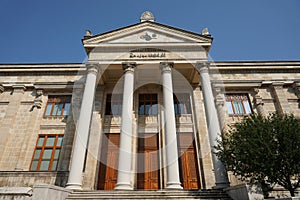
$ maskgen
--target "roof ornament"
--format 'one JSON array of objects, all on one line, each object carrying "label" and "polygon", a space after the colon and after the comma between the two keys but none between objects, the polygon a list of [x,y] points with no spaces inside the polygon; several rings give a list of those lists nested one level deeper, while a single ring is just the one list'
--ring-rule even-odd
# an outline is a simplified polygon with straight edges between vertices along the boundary
[{"label": "roof ornament", "polygon": [[86,35],[84,36],[91,37],[92,36],[92,32],[90,30],[86,30]]},{"label": "roof ornament", "polygon": [[209,32],[208,28],[204,28],[202,31],[202,35],[208,36],[212,36],[211,35]]},{"label": "roof ornament", "polygon": [[146,11],[144,12],[143,12],[140,18],[140,22],[149,21],[154,22],[155,20],[154,16],[150,11]]}]

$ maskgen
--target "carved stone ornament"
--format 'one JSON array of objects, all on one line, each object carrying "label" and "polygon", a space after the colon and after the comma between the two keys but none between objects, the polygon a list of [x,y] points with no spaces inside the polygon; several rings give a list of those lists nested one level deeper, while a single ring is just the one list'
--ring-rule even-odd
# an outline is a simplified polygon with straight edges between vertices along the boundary
[{"label": "carved stone ornament", "polygon": [[147,31],[146,33],[140,36],[140,40],[141,39],[148,41],[151,41],[153,39],[157,39],[157,35],[154,33],[150,34],[149,35]]},{"label": "carved stone ornament", "polygon": [[154,16],[150,11],[147,11],[143,12],[140,18],[140,22],[149,21],[150,21],[154,22],[155,20]]},{"label": "carved stone ornament", "polygon": [[136,63],[122,63],[123,68],[124,72],[124,73],[129,72],[134,72],[134,68],[136,67]]},{"label": "carved stone ornament", "polygon": [[34,102],[32,108],[32,109],[36,107],[36,108],[40,109],[42,106],[43,101],[42,100],[43,90],[41,89],[37,89],[36,92],[36,96],[34,100]]},{"label": "carved stone ornament", "polygon": [[171,72],[171,71],[173,67],[173,63],[169,62],[163,62],[161,63],[160,64],[160,68],[162,72]]},{"label": "carved stone ornament", "polygon": [[200,73],[208,73],[209,72],[208,67],[209,69],[209,63],[207,62],[197,62],[196,65],[196,67]]},{"label": "carved stone ornament", "polygon": [[1,84],[0,86],[0,93],[3,93],[4,92],[4,88]]}]

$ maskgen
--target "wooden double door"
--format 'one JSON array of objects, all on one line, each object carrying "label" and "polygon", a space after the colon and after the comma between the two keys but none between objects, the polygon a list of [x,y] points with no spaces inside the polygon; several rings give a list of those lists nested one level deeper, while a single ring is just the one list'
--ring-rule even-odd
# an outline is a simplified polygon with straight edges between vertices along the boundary
[{"label": "wooden double door", "polygon": [[[160,188],[160,176],[159,153],[159,142],[157,133],[145,133],[143,134],[139,134],[137,156],[137,189],[148,190],[156,190]],[[199,173],[195,149],[195,141],[192,133],[178,133],[177,136],[178,144],[179,162],[180,178],[183,188],[187,190],[200,189]],[[101,160],[99,171],[98,184],[98,190],[112,190],[116,187],[117,179],[119,150],[120,138],[120,134],[105,134],[102,140],[102,149],[100,158]]]},{"label": "wooden double door", "polygon": [[193,135],[193,133],[178,133],[177,136],[178,144],[179,164],[180,178],[183,188],[187,190],[193,190],[200,189],[200,180],[198,167],[197,158],[195,150],[195,141]]},{"label": "wooden double door", "polygon": [[150,190],[154,190],[159,189],[160,185],[159,172],[159,156],[158,149],[159,151],[158,138],[158,134],[156,133],[148,133],[144,134],[139,134],[138,142],[137,167],[137,189]]},{"label": "wooden double door", "polygon": [[113,190],[115,187],[117,182],[118,166],[119,151],[120,139],[120,134],[104,134],[102,140],[101,152],[100,161],[100,166],[98,176],[98,190]]}]

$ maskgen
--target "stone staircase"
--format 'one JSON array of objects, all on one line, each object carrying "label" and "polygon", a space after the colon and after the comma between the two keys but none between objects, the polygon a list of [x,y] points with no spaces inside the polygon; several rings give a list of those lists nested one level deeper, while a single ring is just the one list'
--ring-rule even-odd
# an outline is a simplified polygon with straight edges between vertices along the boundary
[{"label": "stone staircase", "polygon": [[209,200],[232,200],[226,193],[220,190],[210,190],[188,191],[172,191],[168,190],[146,191],[140,191],[137,190],[133,191],[74,191],[70,193],[66,200],[87,200],[118,199],[126,200],[137,199],[143,199],[147,200],[156,199],[178,199],[183,200],[187,199],[188,200],[192,199]]}]

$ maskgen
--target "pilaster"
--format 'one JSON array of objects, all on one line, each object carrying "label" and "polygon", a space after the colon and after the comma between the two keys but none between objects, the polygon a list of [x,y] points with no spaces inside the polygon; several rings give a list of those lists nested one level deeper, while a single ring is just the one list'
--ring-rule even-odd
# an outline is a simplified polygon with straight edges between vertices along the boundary
[{"label": "pilaster", "polygon": [[287,113],[291,111],[290,108],[288,101],[286,97],[285,92],[283,88],[284,83],[282,82],[273,82],[271,86],[272,90],[273,90],[273,94],[275,98],[278,110],[279,113],[284,114],[282,113]]},{"label": "pilaster", "polygon": [[225,126],[225,119],[226,119],[224,106],[225,104],[225,98],[221,87],[220,86],[216,86],[214,87],[215,93],[215,102],[218,116],[219,120],[219,123],[222,131]]},{"label": "pilaster", "polygon": [[255,93],[253,102],[256,109],[257,109],[257,113],[262,116],[265,116],[265,111],[263,106],[264,104],[262,97],[259,94],[259,89],[257,88],[255,88],[253,89]]}]

